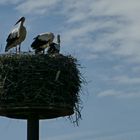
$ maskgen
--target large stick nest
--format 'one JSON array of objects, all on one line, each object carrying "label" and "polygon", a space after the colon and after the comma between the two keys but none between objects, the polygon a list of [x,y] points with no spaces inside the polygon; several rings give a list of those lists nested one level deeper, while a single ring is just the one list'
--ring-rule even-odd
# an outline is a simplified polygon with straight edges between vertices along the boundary
[{"label": "large stick nest", "polygon": [[72,109],[75,113],[79,114],[79,102],[80,100],[79,95],[79,91],[81,87],[81,77],[76,59],[71,56],[67,56],[59,55],[55,56],[41,55],[28,55],[30,54],[22,55],[24,54],[16,55],[12,55],[0,55],[0,108],[25,107],[48,107],[54,108],[52,107],[63,108],[68,108]]}]

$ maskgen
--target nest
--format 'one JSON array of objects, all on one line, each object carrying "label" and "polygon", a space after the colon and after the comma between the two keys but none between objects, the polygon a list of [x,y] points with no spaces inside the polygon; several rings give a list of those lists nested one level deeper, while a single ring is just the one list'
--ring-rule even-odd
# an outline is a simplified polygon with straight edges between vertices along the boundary
[{"label": "nest", "polygon": [[57,56],[39,55],[23,54],[15,55],[17,54],[12,55],[8,54],[9,55],[0,55],[0,115],[16,118],[22,118],[26,119],[30,115],[37,115],[41,119],[53,118],[63,116],[71,115],[74,113],[76,114],[76,118],[80,118],[80,112],[79,108],[80,100],[79,92],[81,87],[82,82],[80,73],[78,67],[77,60],[71,56],[55,55]]}]

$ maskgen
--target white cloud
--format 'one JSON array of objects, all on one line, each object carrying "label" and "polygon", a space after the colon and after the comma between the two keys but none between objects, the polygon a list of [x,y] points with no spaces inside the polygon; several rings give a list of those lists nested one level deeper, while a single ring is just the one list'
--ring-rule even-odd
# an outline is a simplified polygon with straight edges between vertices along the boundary
[{"label": "white cloud", "polygon": [[[139,23],[140,25],[139,15],[138,13],[140,12],[139,5],[140,7],[140,2],[136,0],[132,1],[131,0],[123,1],[119,0],[119,1],[106,0],[105,2],[104,0],[94,1],[90,0],[86,1],[77,1],[71,0],[73,1],[65,1],[63,2],[63,6],[61,9],[61,14],[65,15],[67,18],[67,24],[72,26],[70,26],[66,31],[63,27],[62,31],[64,35],[64,40],[67,44],[68,42],[66,41],[73,43],[77,40],[77,45],[81,44],[80,47],[84,47],[86,46],[91,49],[95,51],[107,51],[112,54],[119,56],[122,55],[120,56],[130,57],[130,59],[138,60],[139,56],[138,51],[139,53],[139,46],[138,48],[140,38]],[[77,25],[79,26],[74,26]],[[85,38],[87,39],[82,39]]]},{"label": "white cloud", "polygon": [[109,90],[103,91],[97,94],[99,95],[96,96],[101,97],[107,97],[112,96],[110,97],[115,96],[120,96],[121,93],[117,91],[110,89]]},{"label": "white cloud", "polygon": [[0,0],[0,4],[6,4],[4,5],[11,4],[16,4],[22,1],[23,0]]},{"label": "white cloud", "polygon": [[17,6],[16,9],[20,11],[21,13],[26,14],[32,14],[30,15],[37,14],[43,14],[48,12],[55,7],[60,0],[42,0],[38,1],[32,0],[27,0]]},{"label": "white cloud", "polygon": [[[91,42],[89,42],[89,44],[90,48],[92,47],[92,49],[96,51],[105,51],[105,50],[115,55],[129,57],[129,60],[133,58],[133,61],[138,61],[140,60],[139,53],[140,49],[139,45],[140,35],[139,27],[140,23],[139,15],[140,9],[140,2],[137,0],[132,1],[130,0],[124,1],[118,0],[120,1],[105,0],[107,1],[102,0],[98,1],[91,1],[86,3],[82,1],[83,5],[79,9],[78,7],[78,3],[76,7],[78,9],[68,15],[70,15],[68,21],[74,22],[78,22],[78,21],[82,22],[86,22],[88,26],[87,26],[85,31],[83,31],[87,33],[82,35],[90,36],[88,34],[92,32],[93,33],[97,30],[101,30],[101,33],[98,32],[94,35],[99,34],[96,38],[96,40],[91,40]],[[104,29],[111,30],[113,30],[113,32],[108,32],[104,33],[103,31]],[[82,12],[83,6],[84,5],[87,12]],[[75,30],[76,34],[76,35],[80,37],[81,33],[76,32],[76,28]],[[116,42],[117,42],[119,46],[111,46]],[[87,43],[88,42],[83,43],[84,48]],[[69,33],[69,37],[74,36],[75,34],[71,35]],[[80,27],[83,29],[82,25]],[[90,4],[87,5],[87,3],[90,3]],[[90,44],[94,44],[91,46]],[[104,21],[105,16],[106,18]]]},{"label": "white cloud", "polygon": [[110,89],[103,91],[97,94],[97,97],[101,98],[106,97],[112,97],[120,99],[133,99],[140,98],[140,94],[138,90],[138,92],[134,92],[122,91]]},{"label": "white cloud", "polygon": [[133,85],[134,85],[138,84],[139,86],[140,82],[140,77],[132,77],[124,75],[121,76],[117,76],[112,78],[112,82],[113,81],[119,84]]},{"label": "white cloud", "polygon": [[[140,49],[139,45],[140,41],[140,29],[139,31],[140,20],[139,16],[140,10],[140,0],[119,0],[115,1],[111,0],[57,0],[42,0],[38,1],[32,0],[28,0],[22,1],[18,0],[14,0],[11,2],[15,3],[21,2],[16,6],[16,9],[23,14],[32,15],[40,14],[44,16],[51,15],[49,16],[54,16],[53,13],[57,13],[57,16],[62,16],[65,18],[60,29],[63,35],[64,44],[73,46],[76,42],[77,47],[83,48],[87,47],[88,50],[93,50],[90,52],[108,52],[108,54],[119,56],[124,56],[130,62],[139,62],[140,58],[139,53]],[[6,3],[10,2],[9,0],[2,0],[0,3]]]}]

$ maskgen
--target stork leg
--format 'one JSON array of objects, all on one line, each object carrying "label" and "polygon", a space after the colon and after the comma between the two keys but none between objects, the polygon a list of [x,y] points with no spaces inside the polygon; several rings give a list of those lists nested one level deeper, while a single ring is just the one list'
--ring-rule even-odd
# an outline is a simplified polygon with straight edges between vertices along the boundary
[{"label": "stork leg", "polygon": [[21,50],[20,46],[21,48],[21,44],[19,44],[19,54]]},{"label": "stork leg", "polygon": [[17,45],[16,47],[16,55],[17,53]]},{"label": "stork leg", "polygon": [[43,54],[45,54],[45,49],[43,49]]}]

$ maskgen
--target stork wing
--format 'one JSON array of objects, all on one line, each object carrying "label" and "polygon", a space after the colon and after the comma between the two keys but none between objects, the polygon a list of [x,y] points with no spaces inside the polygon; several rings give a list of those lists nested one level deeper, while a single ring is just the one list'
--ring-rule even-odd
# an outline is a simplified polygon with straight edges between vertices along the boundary
[{"label": "stork wing", "polygon": [[13,42],[19,38],[18,28],[17,30],[17,28],[13,30],[8,36],[6,42],[7,40],[7,44],[8,46],[12,44],[13,44]]},{"label": "stork wing", "polygon": [[13,38],[13,36],[12,38],[10,33],[9,35],[6,41],[7,41],[6,49],[7,48],[9,48],[9,46],[15,46],[15,43],[14,45],[15,41],[20,37],[17,37],[17,36]]},{"label": "stork wing", "polygon": [[41,46],[42,46],[48,43],[49,42],[45,40],[41,40],[39,37],[41,36],[39,34],[36,38],[35,36],[33,43],[31,45],[32,48],[35,49],[41,48]]},{"label": "stork wing", "polygon": [[38,35],[32,39],[34,39],[34,40],[38,38],[40,35]]}]

